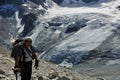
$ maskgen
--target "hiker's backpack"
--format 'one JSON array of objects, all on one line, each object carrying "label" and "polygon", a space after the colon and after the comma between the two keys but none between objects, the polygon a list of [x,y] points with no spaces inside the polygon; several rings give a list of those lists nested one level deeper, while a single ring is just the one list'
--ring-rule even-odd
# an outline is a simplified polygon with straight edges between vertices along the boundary
[{"label": "hiker's backpack", "polygon": [[13,48],[11,52],[11,57],[14,58],[16,57],[16,50],[19,46],[20,48],[20,46],[23,42],[25,40],[21,39],[19,39],[15,40],[15,42],[13,44]]}]

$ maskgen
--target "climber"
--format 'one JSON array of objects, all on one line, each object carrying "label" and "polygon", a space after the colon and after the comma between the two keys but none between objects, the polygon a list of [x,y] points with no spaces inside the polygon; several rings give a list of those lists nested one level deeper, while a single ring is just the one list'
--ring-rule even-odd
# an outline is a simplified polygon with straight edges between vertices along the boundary
[{"label": "climber", "polygon": [[23,42],[21,42],[18,44],[14,43],[14,47],[11,54],[12,54],[12,58],[13,56],[15,61],[15,66],[13,70],[15,71],[13,72],[20,72],[21,74],[21,80],[31,80],[32,70],[32,60],[35,59],[35,65],[34,66],[37,70],[38,64],[38,57],[37,53],[32,45],[32,39],[30,38],[25,38]]}]

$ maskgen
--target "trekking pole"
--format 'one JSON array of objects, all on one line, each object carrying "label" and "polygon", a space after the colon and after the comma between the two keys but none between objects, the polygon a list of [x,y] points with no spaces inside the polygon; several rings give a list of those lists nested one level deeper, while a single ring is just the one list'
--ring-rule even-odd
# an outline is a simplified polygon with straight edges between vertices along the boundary
[{"label": "trekking pole", "polygon": [[17,80],[18,80],[18,73],[17,75],[18,72],[15,73],[16,79]]},{"label": "trekking pole", "polygon": [[18,78],[19,76],[19,70],[18,72],[19,68],[12,68],[13,71],[15,75],[16,79],[16,80],[20,79]]}]

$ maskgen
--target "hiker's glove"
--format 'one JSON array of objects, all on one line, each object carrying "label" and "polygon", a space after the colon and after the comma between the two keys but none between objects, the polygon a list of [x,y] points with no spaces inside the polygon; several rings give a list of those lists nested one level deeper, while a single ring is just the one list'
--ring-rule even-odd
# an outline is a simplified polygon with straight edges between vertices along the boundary
[{"label": "hiker's glove", "polygon": [[33,66],[37,69],[39,64],[39,60],[35,60],[35,65]]}]

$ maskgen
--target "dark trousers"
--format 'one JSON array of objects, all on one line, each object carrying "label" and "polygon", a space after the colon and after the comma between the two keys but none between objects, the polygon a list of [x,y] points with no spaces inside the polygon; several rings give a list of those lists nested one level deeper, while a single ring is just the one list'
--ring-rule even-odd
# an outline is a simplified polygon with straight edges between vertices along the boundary
[{"label": "dark trousers", "polygon": [[21,66],[21,80],[31,80],[32,70],[32,61],[28,61],[30,62],[25,62],[23,63],[22,61]]}]

